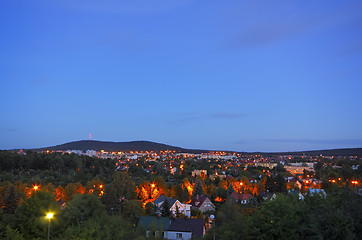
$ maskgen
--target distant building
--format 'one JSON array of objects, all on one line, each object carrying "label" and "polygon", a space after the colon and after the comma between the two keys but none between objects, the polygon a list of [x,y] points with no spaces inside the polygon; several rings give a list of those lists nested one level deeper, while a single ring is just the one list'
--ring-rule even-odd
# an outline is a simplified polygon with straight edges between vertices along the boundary
[{"label": "distant building", "polygon": [[221,179],[225,179],[226,177],[226,175],[225,174],[221,174],[215,173],[217,174],[213,174],[208,177],[213,181],[217,178],[219,178],[221,181]]},{"label": "distant building", "polygon": [[230,198],[232,198],[236,201],[240,201],[241,204],[246,204],[252,200],[253,198],[253,196],[249,194],[237,193],[233,192],[230,196]]},{"label": "distant building", "polygon": [[87,150],[86,153],[87,156],[92,157],[97,155],[97,152],[94,150]]},{"label": "distant building", "polygon": [[260,162],[259,162],[258,162],[253,165],[256,167],[263,167],[267,168],[272,169],[277,166],[277,163]]},{"label": "distant building", "polygon": [[307,196],[319,196],[325,198],[326,198],[327,194],[326,193],[323,189],[309,188],[306,193]]},{"label": "distant building", "polygon": [[304,200],[304,197],[301,192],[293,189],[289,189],[291,190],[288,190],[288,194],[290,194],[294,196],[298,196],[299,201],[300,200]]},{"label": "distant building", "polygon": [[314,169],[306,166],[284,166],[285,169],[289,172],[293,174],[303,174],[305,170],[306,171],[314,172]]},{"label": "distant building", "polygon": [[262,199],[267,201],[268,200],[274,200],[276,198],[276,194],[274,193],[269,192],[265,191],[263,191],[259,193],[259,197],[263,198]]},{"label": "distant building", "polygon": [[82,155],[82,151],[80,150],[69,150],[65,151],[69,154],[73,154],[72,153],[79,155]]},{"label": "distant building", "polygon": [[194,170],[193,172],[192,170],[192,175],[193,177],[198,176],[204,177],[207,176],[207,170]]}]

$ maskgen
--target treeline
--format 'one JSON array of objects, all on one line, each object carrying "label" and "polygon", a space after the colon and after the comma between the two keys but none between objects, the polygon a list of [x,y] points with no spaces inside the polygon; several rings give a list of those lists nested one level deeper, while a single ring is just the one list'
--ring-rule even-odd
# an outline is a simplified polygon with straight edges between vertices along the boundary
[{"label": "treeline", "polygon": [[80,184],[69,183],[64,189],[61,185],[54,189],[51,184],[27,186],[19,183],[1,183],[0,192],[0,201],[1,205],[0,214],[0,239],[45,239],[47,232],[47,220],[45,216],[47,212],[52,212],[55,218],[51,220],[51,239],[143,239],[144,232],[137,232],[135,226],[139,216],[146,214],[140,201],[136,200],[136,194],[135,185],[126,173],[117,172],[113,174],[111,182],[105,185],[99,180],[95,179],[87,183],[84,187]]},{"label": "treeline", "polygon": [[[19,206],[14,209],[10,208],[10,200],[3,210],[7,212],[0,214],[0,239],[18,240],[27,239],[45,239],[47,235],[47,229],[49,222],[45,215],[49,212],[53,213],[54,217],[50,220],[50,233],[51,239],[112,239],[144,239],[144,232],[137,232],[135,226],[135,222],[130,216],[143,214],[143,210],[140,204],[135,204],[133,200],[123,204],[123,213],[115,215],[107,214],[106,208],[100,199],[93,195],[83,194],[78,194],[63,208],[58,205],[52,194],[44,191],[38,191],[29,198],[25,199]],[[11,195],[16,198],[15,194]]]},{"label": "treeline", "polygon": [[84,184],[88,181],[96,177],[105,181],[109,181],[116,167],[117,160],[113,159],[104,159],[78,155],[74,154],[50,153],[51,154],[28,151],[24,155],[9,151],[0,151],[0,181],[8,181],[13,182],[17,181],[26,182],[36,182],[34,181],[64,185],[70,182],[80,182]]},{"label": "treeline", "polygon": [[[362,197],[358,195],[353,191],[347,188],[336,188],[328,192],[326,199],[320,196],[306,196],[304,200],[299,200],[297,196],[285,194],[279,194],[275,200],[266,201],[259,207],[248,205],[243,206],[234,202],[230,199],[224,203],[216,215],[216,226],[215,231],[216,239],[222,240],[237,239],[263,239],[268,240],[279,239],[327,239],[331,240],[348,239],[360,239],[362,232]],[[204,239],[210,240],[213,239],[213,229],[210,229]]]}]

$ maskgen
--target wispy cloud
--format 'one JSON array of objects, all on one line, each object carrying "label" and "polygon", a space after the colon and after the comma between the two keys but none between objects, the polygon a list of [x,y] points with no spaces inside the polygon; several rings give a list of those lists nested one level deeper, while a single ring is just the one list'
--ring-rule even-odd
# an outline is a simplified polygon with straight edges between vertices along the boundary
[{"label": "wispy cloud", "polygon": [[244,117],[246,115],[242,114],[229,112],[220,112],[216,113],[210,115],[211,118],[226,119],[231,119]]},{"label": "wispy cloud", "polygon": [[9,132],[14,132],[18,130],[14,128],[13,128],[1,128],[2,131]]},{"label": "wispy cloud", "polygon": [[247,116],[244,114],[229,112],[215,112],[217,113],[206,114],[188,113],[182,114],[182,117],[171,121],[169,123],[170,125],[177,126],[185,125],[195,121],[204,120],[208,120],[223,119],[228,120],[241,118]]},{"label": "wispy cloud", "polygon": [[362,139],[260,139],[259,141],[267,142],[288,143],[297,143],[310,144],[329,145],[335,144],[344,145],[358,145],[362,146]]},{"label": "wispy cloud", "polygon": [[109,0],[105,1],[93,0],[76,0],[78,1],[70,0],[65,0],[54,3],[64,7],[78,10],[83,11],[88,11],[92,12],[112,14],[121,13],[130,13],[134,14],[145,13],[156,13],[168,11],[182,7],[191,3],[193,0],[172,1],[168,0],[151,0],[153,1],[145,0]]},{"label": "wispy cloud", "polygon": [[[349,21],[360,22],[360,11],[362,8],[362,4],[358,3],[348,4],[344,4],[342,8],[336,11],[326,8],[322,11],[315,11],[324,6],[324,2],[317,2],[313,1],[305,4],[301,7],[296,4],[285,4],[285,8],[280,8],[273,2],[268,1],[260,2],[248,5],[242,5],[238,12],[232,11],[229,15],[236,15],[234,21],[240,21],[240,28],[234,32],[234,34],[229,41],[228,46],[233,49],[244,49],[250,47],[257,47],[277,42],[297,35],[315,32],[332,27],[336,25],[345,23]],[[360,51],[360,44],[357,44],[355,48],[351,52]],[[260,20],[260,15],[264,16],[263,20]]]}]

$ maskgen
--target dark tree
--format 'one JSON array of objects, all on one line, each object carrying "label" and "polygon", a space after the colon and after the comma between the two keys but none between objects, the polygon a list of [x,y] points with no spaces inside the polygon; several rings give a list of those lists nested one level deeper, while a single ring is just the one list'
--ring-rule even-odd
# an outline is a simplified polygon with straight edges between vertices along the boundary
[{"label": "dark tree", "polygon": [[195,186],[193,190],[193,196],[199,195],[203,195],[205,194],[203,188],[202,184],[199,178],[196,182]]},{"label": "dark tree", "polygon": [[161,214],[163,217],[167,217],[171,215],[170,209],[170,205],[167,199],[167,197],[162,205]]},{"label": "dark tree", "polygon": [[108,213],[111,214],[119,214],[121,209],[120,207],[122,198],[118,197],[116,188],[115,188],[113,184],[111,183],[112,184],[107,184],[105,187],[105,194],[101,196],[103,197],[101,199],[106,208]]},{"label": "dark tree", "polygon": [[278,174],[275,179],[276,188],[276,192],[284,193],[287,192],[286,183],[286,182],[283,176],[279,174]]},{"label": "dark tree", "polygon": [[227,197],[228,197],[234,192],[235,192],[233,187],[232,183],[231,183],[228,188],[227,193]]},{"label": "dark tree", "polygon": [[176,206],[176,213],[175,213],[177,218],[180,218],[181,216],[181,214],[177,205]]},{"label": "dark tree", "polygon": [[12,185],[11,184],[7,191],[4,200],[3,207],[4,213],[10,214],[14,214],[17,207],[18,207],[19,199],[18,195],[17,195],[15,187]]},{"label": "dark tree", "polygon": [[188,202],[190,200],[190,196],[189,192],[185,186],[183,189],[182,187],[182,196],[181,194],[180,201],[183,202]]},{"label": "dark tree", "polygon": [[149,202],[148,202],[145,207],[146,215],[150,216],[154,216],[156,213],[156,207],[153,203]]},{"label": "dark tree", "polygon": [[267,191],[272,192],[276,192],[276,185],[274,181],[274,178],[270,176],[269,175],[266,179],[265,188]]}]

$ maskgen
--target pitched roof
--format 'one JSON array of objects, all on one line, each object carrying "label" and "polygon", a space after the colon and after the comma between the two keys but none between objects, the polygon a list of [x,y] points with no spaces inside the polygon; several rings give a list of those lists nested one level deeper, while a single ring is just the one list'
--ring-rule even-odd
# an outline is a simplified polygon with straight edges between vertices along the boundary
[{"label": "pitched roof", "polygon": [[191,218],[192,219],[186,218],[176,218],[172,220],[170,225],[168,231],[190,232],[192,232],[193,236],[200,238],[203,237],[204,231],[204,223],[203,219],[199,219]]},{"label": "pitched roof", "polygon": [[170,218],[166,217],[147,216],[141,216],[139,219],[137,226],[137,228],[144,227],[149,230],[152,224],[156,224],[156,229],[160,229],[162,225],[163,230],[167,230],[169,226],[171,221]]},{"label": "pitched roof", "polygon": [[239,194],[234,192],[229,196],[232,197],[236,200],[248,200],[253,197],[251,196],[253,195],[247,194]]},{"label": "pitched roof", "polygon": [[323,196],[321,197],[326,197],[326,195],[327,195],[323,189],[310,188],[308,189],[306,194],[309,195],[313,196],[318,195]]},{"label": "pitched roof", "polygon": [[178,200],[171,198],[161,195],[154,201],[154,204],[158,204],[164,202],[166,198],[169,203],[171,208],[171,206]]},{"label": "pitched roof", "polygon": [[195,207],[200,207],[206,199],[209,199],[205,196],[199,195],[195,195],[197,196],[193,197],[190,204]]},{"label": "pitched roof", "polygon": [[259,196],[264,198],[268,198],[273,196],[274,193],[263,191],[259,193]]}]

